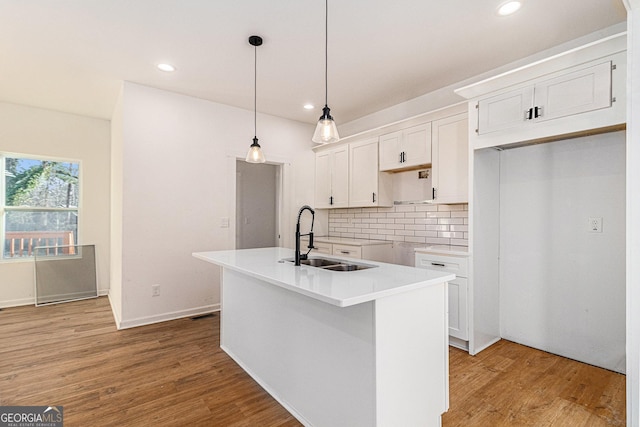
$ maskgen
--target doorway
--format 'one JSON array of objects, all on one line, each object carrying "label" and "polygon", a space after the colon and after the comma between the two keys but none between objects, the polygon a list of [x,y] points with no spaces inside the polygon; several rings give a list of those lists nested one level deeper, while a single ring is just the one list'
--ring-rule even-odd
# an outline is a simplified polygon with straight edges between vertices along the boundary
[{"label": "doorway", "polygon": [[279,246],[278,211],[280,193],[279,186],[281,171],[279,165],[269,164],[251,164],[241,160],[236,160],[236,249],[271,247]]}]

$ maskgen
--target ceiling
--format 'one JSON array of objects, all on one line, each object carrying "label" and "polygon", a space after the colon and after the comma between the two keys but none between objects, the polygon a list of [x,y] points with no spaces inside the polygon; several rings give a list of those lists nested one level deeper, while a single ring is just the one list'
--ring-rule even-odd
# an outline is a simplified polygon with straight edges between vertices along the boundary
[{"label": "ceiling", "polygon": [[[317,120],[324,102],[324,1],[315,0],[0,0],[0,101],[30,105],[110,120],[121,82],[125,80],[251,110],[253,106],[254,48],[246,41],[251,34],[263,36],[264,44],[258,48],[258,111],[313,124]],[[338,124],[343,123],[496,68],[535,53],[625,21],[627,16],[621,0],[524,0],[522,9],[510,17],[500,17],[495,13],[500,0],[331,0],[329,4],[329,107]],[[171,74],[157,70],[154,65],[168,61],[178,69]],[[301,107],[310,102],[317,107],[309,112]]]}]

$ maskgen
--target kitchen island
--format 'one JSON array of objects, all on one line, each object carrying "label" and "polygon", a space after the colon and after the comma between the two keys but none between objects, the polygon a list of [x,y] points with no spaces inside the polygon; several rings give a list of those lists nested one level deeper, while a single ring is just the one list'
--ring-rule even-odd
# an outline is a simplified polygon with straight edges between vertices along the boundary
[{"label": "kitchen island", "polygon": [[297,267],[286,259],[292,259],[294,251],[283,248],[254,249],[193,253],[195,257],[221,266],[221,348],[305,426],[437,426],[448,407],[448,361],[447,282],[455,278],[454,274],[362,260],[372,268],[354,271],[332,271],[304,265]]}]

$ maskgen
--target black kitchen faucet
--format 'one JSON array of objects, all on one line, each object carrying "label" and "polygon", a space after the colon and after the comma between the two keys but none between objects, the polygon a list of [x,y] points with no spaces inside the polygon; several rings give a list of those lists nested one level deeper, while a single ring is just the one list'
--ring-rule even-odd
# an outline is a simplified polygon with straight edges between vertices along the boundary
[{"label": "black kitchen faucet", "polygon": [[[306,259],[307,259],[308,254],[313,248],[313,227],[315,215],[315,211],[308,205],[305,205],[300,208],[298,215],[296,227],[295,238],[295,266],[301,266],[300,261]],[[300,221],[302,213],[306,210],[310,211],[312,215],[312,220],[310,232],[307,234],[300,235]],[[309,240],[308,247],[309,251],[305,254],[300,254],[300,240],[301,236],[309,236]]]}]

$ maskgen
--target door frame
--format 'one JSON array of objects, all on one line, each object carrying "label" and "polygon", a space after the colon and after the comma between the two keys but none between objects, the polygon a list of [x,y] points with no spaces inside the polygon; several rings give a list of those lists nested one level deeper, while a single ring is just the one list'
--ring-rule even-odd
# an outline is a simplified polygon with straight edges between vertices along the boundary
[{"label": "door frame", "polygon": [[[277,166],[276,174],[277,178],[276,185],[276,243],[278,247],[290,247],[293,233],[288,230],[287,225],[290,224],[290,217],[292,188],[290,184],[291,168],[291,160],[274,155],[270,155],[266,163]],[[239,160],[244,160],[246,153],[241,153],[235,152],[228,155],[228,176],[230,187],[234,191],[229,191],[227,208],[229,224],[227,242],[227,248],[236,249],[236,209],[237,173],[236,162]]]}]

